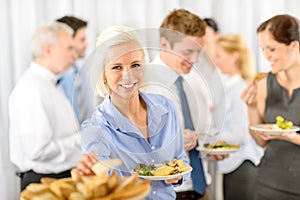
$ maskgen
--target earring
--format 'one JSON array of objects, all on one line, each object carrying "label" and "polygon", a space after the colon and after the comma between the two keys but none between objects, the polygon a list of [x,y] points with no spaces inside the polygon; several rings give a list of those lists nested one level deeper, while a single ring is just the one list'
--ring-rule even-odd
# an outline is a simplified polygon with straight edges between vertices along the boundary
[{"label": "earring", "polygon": [[107,79],[104,79],[103,81],[106,86],[107,83]]}]

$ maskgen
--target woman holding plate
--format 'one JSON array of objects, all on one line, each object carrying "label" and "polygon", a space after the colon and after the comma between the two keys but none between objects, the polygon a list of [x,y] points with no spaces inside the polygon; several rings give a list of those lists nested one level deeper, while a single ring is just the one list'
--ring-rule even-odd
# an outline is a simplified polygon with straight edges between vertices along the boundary
[{"label": "woman holding plate", "polygon": [[[267,77],[257,82],[251,82],[243,92],[241,96],[248,107],[248,113],[250,121],[250,125],[255,125],[264,123],[271,124],[275,124],[277,116],[281,116],[297,125],[300,125],[300,81],[299,77],[300,71],[300,26],[298,18],[288,15],[277,15],[262,23],[257,29],[259,41],[261,47],[265,58],[269,61],[272,68]],[[300,183],[300,136],[296,132],[290,133],[285,133],[283,129],[280,135],[270,135],[266,132],[251,131],[252,136],[260,146],[267,147],[265,153],[258,171],[258,178],[256,194],[256,199],[300,199],[300,193],[299,187]]]},{"label": "woman holding plate", "polygon": [[[77,170],[83,174],[91,174],[90,168],[97,159],[102,160],[117,158],[123,160],[123,164],[113,170],[120,176],[130,176],[133,170],[138,163],[151,164],[157,164],[175,159],[185,160],[185,166],[187,163],[183,146],[183,141],[182,130],[176,110],[175,105],[168,99],[160,95],[146,94],[139,91],[144,75],[144,66],[148,59],[147,53],[139,40],[137,33],[133,29],[122,26],[113,26],[104,30],[97,39],[97,49],[91,58],[96,62],[96,66],[102,68],[97,87],[99,95],[106,95],[104,100],[96,109],[91,118],[83,123],[82,128],[82,147],[83,153],[86,153],[78,164]],[[152,190],[147,199],[175,199],[176,195],[172,184],[177,184],[182,178],[186,179],[188,175],[185,175],[162,181],[152,181],[151,186]],[[94,155],[89,157],[87,154]]]}]

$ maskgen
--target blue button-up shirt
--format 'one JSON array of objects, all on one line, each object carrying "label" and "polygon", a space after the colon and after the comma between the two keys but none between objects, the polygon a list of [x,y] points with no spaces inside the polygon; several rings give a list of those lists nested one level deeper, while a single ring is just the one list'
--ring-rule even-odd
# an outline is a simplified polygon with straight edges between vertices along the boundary
[{"label": "blue button-up shirt", "polygon": [[[123,160],[123,164],[116,169],[117,174],[121,176],[130,176],[132,171],[137,165],[137,163],[154,164],[160,163],[164,161],[170,161],[174,159],[183,159],[187,165],[186,157],[184,151],[183,144],[182,131],[175,106],[169,99],[159,95],[139,93],[141,97],[147,105],[147,114],[149,141],[146,140],[139,130],[130,120],[120,113],[110,100],[109,95],[107,95],[103,102],[98,106],[91,118],[83,123],[82,128],[82,147],[83,153],[95,152],[99,159],[106,159],[119,158]],[[167,184],[163,181],[152,181],[151,185],[152,191],[146,199],[164,200],[175,199],[176,195],[172,185]],[[189,176],[184,176],[185,180]]]},{"label": "blue button-up shirt", "polygon": [[[72,105],[73,108],[77,117],[79,124],[80,124],[85,120],[91,115],[93,111],[92,98],[92,94],[90,86],[88,84],[87,78],[86,78],[84,70],[80,70],[77,66],[73,66],[69,71],[60,75],[61,80],[59,84],[60,86],[63,90],[66,96]],[[75,84],[79,84],[81,88],[82,92],[82,96],[84,103],[81,105],[79,105],[78,98],[79,94],[77,89],[76,88]],[[85,114],[81,114],[82,111],[83,113],[83,109],[85,110]]]}]

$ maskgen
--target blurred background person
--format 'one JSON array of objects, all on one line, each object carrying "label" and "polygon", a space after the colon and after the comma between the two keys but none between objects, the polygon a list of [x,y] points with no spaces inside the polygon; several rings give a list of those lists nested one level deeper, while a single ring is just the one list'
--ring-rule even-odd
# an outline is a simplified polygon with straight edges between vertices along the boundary
[{"label": "blurred background person", "polygon": [[264,150],[256,144],[249,132],[249,121],[246,106],[240,97],[241,94],[247,85],[247,81],[253,78],[254,67],[255,62],[252,54],[241,35],[237,34],[229,34],[220,37],[216,42],[216,53],[215,62],[219,69],[227,76],[223,79],[225,92],[225,102],[226,108],[224,125],[220,133],[219,140],[233,145],[237,144],[241,146],[237,152],[230,154],[229,158],[217,162],[218,171],[224,174],[223,181],[224,200],[253,200],[257,174],[257,166],[260,162]]},{"label": "blurred background person", "polygon": [[[206,24],[205,34],[203,38],[203,49],[200,54],[199,66],[199,70],[205,80],[208,87],[209,93],[205,96],[208,98],[208,102],[212,102],[209,105],[212,117],[212,128],[209,134],[213,136],[214,135],[218,135],[223,125],[224,120],[225,106],[224,100],[225,98],[224,93],[224,89],[222,81],[222,77],[223,75],[217,67],[214,61],[216,53],[216,41],[220,36],[220,30],[218,25],[215,19],[211,18],[205,18],[203,19]],[[208,182],[211,182],[209,189],[213,199],[215,199],[218,195],[217,191],[218,185],[216,185],[216,162],[208,157],[204,155],[202,159],[206,174],[206,178]],[[202,137],[207,137],[206,135]]]},{"label": "blurred background person", "polygon": [[78,124],[73,110],[68,100],[57,85],[58,79],[58,74],[67,71],[73,65],[76,56],[73,47],[72,29],[61,23],[56,22],[43,25],[38,28],[33,36],[31,44],[33,61],[17,83],[10,96],[9,101],[10,127],[10,156],[11,160],[19,170],[21,179],[21,189],[24,189],[29,183],[39,182],[41,177],[49,177],[56,178],[69,177],[71,168],[75,167],[77,162],[80,158],[80,137]]},{"label": "blurred background person", "polygon": [[223,100],[224,98],[224,89],[222,81],[222,76],[224,76],[220,70],[216,67],[215,59],[216,55],[216,42],[220,35],[219,28],[217,22],[212,18],[204,18],[206,25],[205,34],[203,38],[203,50],[200,55],[201,59],[199,65],[199,70],[205,79],[207,84],[209,88],[210,93],[208,97],[212,98],[212,103],[210,107],[212,114],[214,132],[219,132],[223,124],[224,120],[224,111],[225,105]]},{"label": "blurred background person", "polygon": [[61,75],[61,80],[59,84],[62,87],[65,94],[71,103],[73,107],[76,114],[78,120],[80,124],[91,115],[93,108],[93,96],[85,73],[85,69],[81,68],[78,61],[79,59],[83,59],[85,56],[87,46],[88,48],[88,43],[86,34],[87,22],[83,20],[73,16],[65,16],[56,20],[57,21],[66,24],[72,28],[74,32],[73,35],[73,41],[74,49],[76,53],[77,57],[77,62],[71,67],[69,71]]},{"label": "blurred background person", "polygon": [[[247,105],[250,125],[255,125],[263,123],[270,124],[276,123],[276,117],[279,115],[299,126],[300,124],[300,81],[299,77],[300,71],[300,25],[298,19],[290,15],[276,15],[260,24],[257,29],[259,44],[263,51],[265,59],[270,62],[272,68],[267,77],[258,82],[251,82],[244,91],[241,97]],[[299,188],[300,182],[300,135],[295,132],[293,133],[283,133],[279,135],[269,135],[268,133],[255,131],[251,130],[251,134],[259,146],[266,147],[265,155],[262,159],[258,172],[257,187],[255,194],[257,200],[286,199],[300,199],[300,192]]]},{"label": "blurred background person", "polygon": [[[219,28],[217,22],[212,18],[204,18],[203,20],[205,21],[206,25],[206,29],[204,38],[204,43],[203,48],[213,62],[216,55],[216,42],[217,40],[220,36]],[[211,65],[211,67],[215,67],[215,65]]]}]

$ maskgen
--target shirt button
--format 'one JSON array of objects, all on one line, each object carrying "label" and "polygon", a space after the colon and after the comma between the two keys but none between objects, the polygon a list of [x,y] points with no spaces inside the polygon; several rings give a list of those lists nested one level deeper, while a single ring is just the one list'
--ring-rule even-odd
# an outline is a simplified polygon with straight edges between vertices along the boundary
[{"label": "shirt button", "polygon": [[154,150],[155,148],[155,146],[152,146],[151,149]]},{"label": "shirt button", "polygon": [[156,191],[151,192],[154,194],[156,194]]},{"label": "shirt button", "polygon": [[156,160],[152,160],[152,163],[156,162],[154,161]]}]

